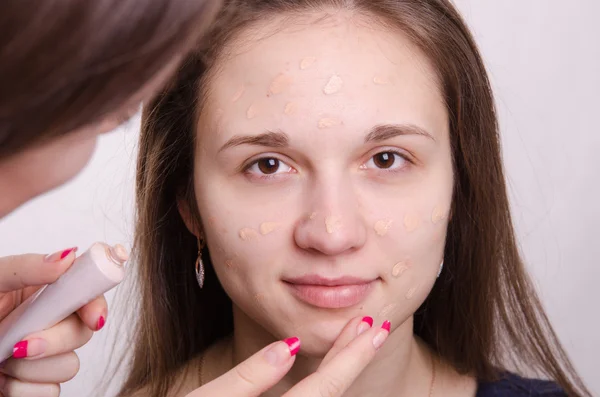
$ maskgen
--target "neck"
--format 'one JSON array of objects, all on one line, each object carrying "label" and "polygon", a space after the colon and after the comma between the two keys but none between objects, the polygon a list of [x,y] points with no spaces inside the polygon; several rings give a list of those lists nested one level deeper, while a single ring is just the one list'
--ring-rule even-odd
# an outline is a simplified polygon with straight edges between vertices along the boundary
[{"label": "neck", "polygon": [[[413,335],[413,321],[412,316],[392,332],[383,346],[372,361],[363,371],[343,396],[348,397],[355,397],[369,395],[403,397],[428,397],[432,378],[431,355],[425,345]],[[233,365],[237,365],[268,344],[274,342],[276,338],[259,325],[245,315],[242,310],[234,306],[233,360]],[[305,357],[300,353],[296,359],[294,366],[288,373],[274,388],[263,394],[263,397],[280,396],[300,381],[316,371],[323,358]]]}]

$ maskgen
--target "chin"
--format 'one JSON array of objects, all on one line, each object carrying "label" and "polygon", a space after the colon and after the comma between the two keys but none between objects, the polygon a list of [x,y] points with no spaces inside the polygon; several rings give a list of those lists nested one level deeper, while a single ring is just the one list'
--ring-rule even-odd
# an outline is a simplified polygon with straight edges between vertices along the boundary
[{"label": "chin", "polygon": [[306,356],[317,358],[321,358],[325,356],[331,348],[338,337],[348,322],[353,316],[346,318],[337,318],[333,316],[327,320],[311,321],[307,321],[295,330],[295,335],[301,339],[301,353]]}]

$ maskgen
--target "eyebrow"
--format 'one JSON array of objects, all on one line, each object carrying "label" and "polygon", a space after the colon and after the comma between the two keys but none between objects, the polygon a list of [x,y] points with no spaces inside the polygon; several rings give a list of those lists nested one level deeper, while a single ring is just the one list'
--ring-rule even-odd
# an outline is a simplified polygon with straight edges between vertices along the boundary
[{"label": "eyebrow", "polygon": [[[289,139],[288,135],[278,129],[277,131],[270,131],[257,135],[252,135],[234,136],[223,145],[218,151],[221,152],[229,148],[244,145],[250,145],[277,148],[281,148],[289,146]],[[365,143],[383,141],[397,136],[408,135],[418,135],[423,136],[435,141],[434,136],[422,128],[411,124],[383,124],[374,126],[365,138]]]},{"label": "eyebrow", "polygon": [[260,146],[278,148],[287,147],[289,144],[289,136],[283,132],[278,130],[279,131],[268,131],[258,135],[250,136],[246,135],[242,136],[234,136],[223,145],[219,150],[219,152],[229,148],[246,144]]},{"label": "eyebrow", "polygon": [[426,137],[435,142],[434,136],[421,127],[411,124],[383,124],[374,126],[365,138],[365,143],[383,141],[397,136],[410,135],[417,135]]}]

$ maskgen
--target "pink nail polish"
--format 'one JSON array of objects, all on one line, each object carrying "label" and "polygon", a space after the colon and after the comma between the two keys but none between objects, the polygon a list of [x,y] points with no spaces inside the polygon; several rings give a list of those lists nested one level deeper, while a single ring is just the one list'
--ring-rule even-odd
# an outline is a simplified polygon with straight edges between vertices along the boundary
[{"label": "pink nail polish", "polygon": [[105,324],[105,320],[104,316],[100,316],[98,320],[96,330],[98,331],[103,328],[103,327]]},{"label": "pink nail polish", "polygon": [[67,256],[72,252],[76,252],[78,248],[74,247],[68,249],[51,254],[47,255],[44,259],[46,262],[57,262],[63,259]]},{"label": "pink nail polish", "polygon": [[290,354],[291,356],[295,356],[299,350],[300,348],[300,342],[299,338],[295,337],[291,337],[284,340],[285,343],[288,344],[290,350]]},{"label": "pink nail polish", "polygon": [[13,358],[19,359],[27,357],[27,352],[28,342],[29,341],[25,340],[19,342],[14,345],[13,352]]},{"label": "pink nail polish", "polygon": [[381,327],[381,328],[386,330],[386,331],[390,332],[391,327],[391,323],[390,322],[386,320],[387,321],[384,321]]},{"label": "pink nail polish", "polygon": [[372,327],[373,323],[373,318],[369,316],[366,316],[362,318],[362,322],[367,322],[365,323],[369,324],[369,327]]}]

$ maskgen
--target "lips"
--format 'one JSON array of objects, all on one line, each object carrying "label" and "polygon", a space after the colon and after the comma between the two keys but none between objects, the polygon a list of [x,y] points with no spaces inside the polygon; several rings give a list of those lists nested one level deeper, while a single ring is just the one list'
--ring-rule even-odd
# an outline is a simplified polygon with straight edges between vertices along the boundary
[{"label": "lips", "polygon": [[351,307],[360,303],[367,297],[376,279],[363,279],[350,276],[345,276],[337,278],[327,278],[316,275],[309,275],[298,278],[284,280],[284,283],[294,296],[300,300],[308,304],[316,307],[334,309]]}]

